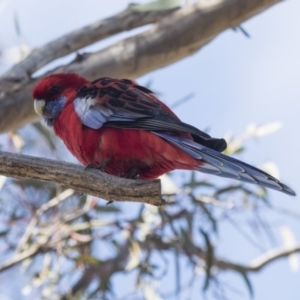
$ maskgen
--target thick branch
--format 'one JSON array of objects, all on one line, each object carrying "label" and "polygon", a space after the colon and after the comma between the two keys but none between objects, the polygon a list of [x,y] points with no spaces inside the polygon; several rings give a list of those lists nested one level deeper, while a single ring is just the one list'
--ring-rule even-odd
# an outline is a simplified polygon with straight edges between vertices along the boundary
[{"label": "thick branch", "polygon": [[157,22],[162,18],[174,11],[174,9],[162,11],[144,12],[133,11],[129,6],[125,11],[111,17],[96,22],[58,38],[39,48],[32,51],[29,56],[19,63],[17,64],[4,75],[5,78],[16,81],[28,78],[32,74],[47,64],[56,59],[67,55],[96,42],[104,39],[113,35],[145,25]]},{"label": "thick branch", "polygon": [[183,9],[178,10],[169,16],[164,18],[149,30],[135,36],[131,37],[98,52],[84,55],[67,66],[59,68],[55,71],[62,72],[75,72],[83,75],[91,79],[103,76],[111,76],[135,78],[157,69],[173,63],[196,52],[223,31],[237,26],[256,14],[281,1],[279,0],[220,0],[202,1],[202,0]]},{"label": "thick branch", "polygon": [[[126,77],[134,78],[156,69],[166,66],[197,51],[220,33],[229,28],[235,27],[260,12],[281,1],[279,0],[212,0],[210,1],[201,1],[178,10],[160,21],[149,30],[143,33],[124,40],[94,54],[81,55],[69,65],[56,69],[55,72],[76,72],[90,79],[94,79],[103,76]],[[32,109],[31,90],[37,80],[24,80],[20,82],[11,81],[11,78],[3,77],[0,81],[0,133],[21,127],[27,123],[35,121],[37,117]]]},{"label": "thick branch", "polygon": [[12,177],[21,178],[29,178],[44,181],[50,181],[68,186],[78,191],[95,196],[109,200],[120,201],[125,201],[140,202],[155,205],[159,205],[163,204],[161,197],[161,188],[159,180],[150,181],[134,180],[130,180],[105,174],[98,170],[90,168],[86,170],[81,166],[64,162],[62,162],[23,155],[13,154],[5,152],[0,152],[0,174]]}]

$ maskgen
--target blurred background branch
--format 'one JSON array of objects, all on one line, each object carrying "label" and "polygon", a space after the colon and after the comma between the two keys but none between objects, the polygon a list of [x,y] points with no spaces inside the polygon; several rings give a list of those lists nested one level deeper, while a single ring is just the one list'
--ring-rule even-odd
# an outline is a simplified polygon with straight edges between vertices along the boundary
[{"label": "blurred background branch", "polygon": [[[62,37],[39,49],[35,49],[32,53],[0,78],[0,132],[6,132],[23,126],[38,119],[32,107],[31,94],[32,88],[40,78],[32,78],[32,74],[51,61],[111,35],[157,21],[150,29],[118,42],[113,45],[93,53],[84,53],[78,54],[74,61],[67,65],[58,67],[50,72],[75,72],[89,79],[93,79],[103,76],[109,76],[121,78],[135,78],[149,72],[175,62],[194,53],[222,32],[227,29],[236,27],[246,20],[281,1],[279,0],[214,0],[212,1],[199,1],[177,10],[158,12],[136,11],[129,8],[125,11],[115,16],[88,26]],[[124,18],[128,18],[130,22],[123,22]]]}]

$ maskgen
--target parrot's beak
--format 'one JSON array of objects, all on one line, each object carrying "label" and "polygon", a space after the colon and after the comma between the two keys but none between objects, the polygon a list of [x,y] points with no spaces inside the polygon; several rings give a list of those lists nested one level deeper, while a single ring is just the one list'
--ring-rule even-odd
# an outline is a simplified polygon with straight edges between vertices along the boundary
[{"label": "parrot's beak", "polygon": [[45,100],[38,99],[34,99],[34,109],[37,114],[42,117],[45,117],[43,112],[45,107],[46,102],[45,101]]}]

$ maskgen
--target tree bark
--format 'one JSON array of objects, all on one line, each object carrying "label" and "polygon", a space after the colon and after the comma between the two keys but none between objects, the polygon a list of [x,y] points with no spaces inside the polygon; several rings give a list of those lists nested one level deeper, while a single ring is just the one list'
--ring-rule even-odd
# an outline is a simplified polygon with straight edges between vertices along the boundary
[{"label": "tree bark", "polygon": [[0,174],[17,178],[27,178],[58,183],[68,186],[77,191],[112,201],[129,201],[146,203],[158,206],[164,203],[161,197],[161,189],[160,180],[147,181],[141,180],[130,180],[106,174],[96,169],[90,168],[85,169],[84,167],[69,163],[23,155],[4,152],[0,152]]}]

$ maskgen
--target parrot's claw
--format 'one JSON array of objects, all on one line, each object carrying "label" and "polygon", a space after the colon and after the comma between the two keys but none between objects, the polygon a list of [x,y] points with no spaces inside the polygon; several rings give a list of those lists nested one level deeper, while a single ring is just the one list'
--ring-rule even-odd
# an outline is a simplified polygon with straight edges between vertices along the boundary
[{"label": "parrot's claw", "polygon": [[112,204],[114,201],[111,200],[107,202],[106,205],[106,206]]},{"label": "parrot's claw", "polygon": [[138,179],[140,176],[139,171],[141,170],[136,166],[134,166],[130,168],[129,169],[126,173],[121,173],[120,172],[119,177],[130,179]]},{"label": "parrot's claw", "polygon": [[84,171],[85,171],[90,168],[93,168],[93,165],[91,164],[87,164],[89,165],[85,166]]},{"label": "parrot's claw", "polygon": [[110,160],[104,160],[96,167],[95,167],[91,164],[88,164],[85,168],[84,170],[86,170],[90,168],[96,168],[96,169],[100,170],[100,171],[105,173],[105,167],[109,161]]},{"label": "parrot's claw", "polygon": [[105,172],[105,167],[109,161],[110,160],[103,160],[97,168],[98,169],[102,172],[106,173]]},{"label": "parrot's claw", "polygon": [[138,167],[136,166],[131,166],[133,167],[129,168],[128,172],[126,174],[122,173],[123,176],[121,177],[124,177],[128,179],[138,179],[139,177],[139,171],[140,171]]}]

